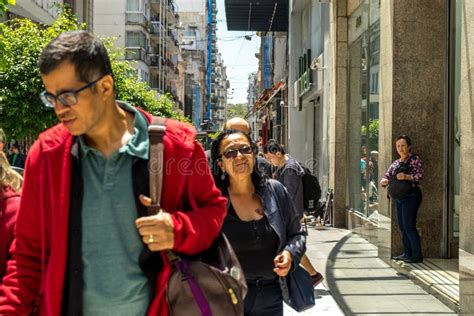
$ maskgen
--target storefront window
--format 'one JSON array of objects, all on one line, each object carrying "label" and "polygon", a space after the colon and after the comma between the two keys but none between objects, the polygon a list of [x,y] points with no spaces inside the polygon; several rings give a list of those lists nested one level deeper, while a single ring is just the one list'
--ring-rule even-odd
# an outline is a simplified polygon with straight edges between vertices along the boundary
[{"label": "storefront window", "polygon": [[349,161],[349,203],[351,208],[372,220],[377,221],[378,217],[378,204],[379,200],[378,189],[379,178],[378,169],[379,101],[379,62],[380,40],[379,11],[380,5],[378,0],[366,0],[360,6],[349,18],[349,86],[349,128],[350,132],[348,137]]},{"label": "storefront window", "polygon": [[453,117],[451,121],[452,128],[451,145],[453,152],[452,163],[450,164],[452,177],[452,200],[453,202],[451,207],[452,211],[450,223],[451,225],[452,238],[455,239],[459,238],[460,190],[460,129],[459,106],[460,84],[461,47],[461,8],[462,0],[456,0],[454,9],[455,15],[454,24],[455,22],[454,55],[453,65],[454,69],[454,95],[452,108],[453,108],[452,113]]}]

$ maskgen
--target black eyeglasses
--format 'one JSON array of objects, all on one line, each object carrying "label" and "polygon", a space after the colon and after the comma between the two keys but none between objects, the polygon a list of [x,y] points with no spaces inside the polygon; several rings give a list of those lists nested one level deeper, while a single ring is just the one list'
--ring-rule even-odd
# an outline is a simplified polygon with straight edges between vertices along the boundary
[{"label": "black eyeglasses", "polygon": [[247,146],[243,146],[243,147],[236,149],[231,149],[224,152],[221,156],[223,156],[227,159],[234,159],[238,156],[238,152],[239,152],[243,155],[248,155],[253,154],[253,150],[252,147]]},{"label": "black eyeglasses", "polygon": [[40,97],[45,106],[49,108],[54,108],[58,100],[63,105],[67,107],[75,105],[77,102],[77,95],[78,93],[87,89],[91,87],[104,77],[107,75],[105,75],[93,81],[88,83],[82,87],[76,90],[65,91],[56,96],[44,90],[40,95]]}]

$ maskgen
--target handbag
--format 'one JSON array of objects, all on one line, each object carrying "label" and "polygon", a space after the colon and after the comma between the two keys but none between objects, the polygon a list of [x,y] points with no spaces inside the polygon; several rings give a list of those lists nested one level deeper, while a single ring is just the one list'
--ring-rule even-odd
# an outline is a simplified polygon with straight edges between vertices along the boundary
[{"label": "handbag", "polygon": [[280,277],[280,285],[284,302],[296,311],[301,312],[306,310],[314,306],[315,304],[314,288],[313,287],[311,278],[309,274],[305,269],[298,265],[295,270],[291,271],[286,277]]},{"label": "handbag", "polygon": [[[247,291],[247,287],[244,274],[236,255],[225,235],[221,233],[207,250],[193,256],[179,255],[171,251],[164,252],[171,265],[171,274],[167,284],[166,295],[171,315],[200,315],[204,316],[219,315],[244,315],[244,298]],[[163,162],[164,158],[163,147],[163,139],[166,129],[163,118],[155,117],[149,127],[150,149],[150,196],[153,204],[147,208],[150,216],[162,211],[160,207],[163,177]]]},{"label": "handbag", "polygon": [[411,181],[405,180],[399,180],[394,178],[390,182],[388,188],[387,188],[389,196],[393,199],[400,199],[404,197],[407,194],[411,187]]},{"label": "handbag", "polygon": [[396,177],[397,174],[410,172],[411,170],[409,163],[414,155],[413,155],[405,162],[400,164],[400,165],[397,169],[393,178],[390,182],[387,189],[389,196],[393,199],[400,199],[404,197],[408,193],[412,186],[412,182],[408,180],[398,180]]},{"label": "handbag", "polygon": [[[299,265],[294,270],[289,272],[287,276],[279,278],[279,281],[283,299],[285,303],[296,311],[299,312],[309,309],[315,305],[315,301],[314,290],[311,277],[307,271]],[[276,202],[280,211],[282,210],[280,197],[271,183],[269,183],[269,187],[276,199]]]}]

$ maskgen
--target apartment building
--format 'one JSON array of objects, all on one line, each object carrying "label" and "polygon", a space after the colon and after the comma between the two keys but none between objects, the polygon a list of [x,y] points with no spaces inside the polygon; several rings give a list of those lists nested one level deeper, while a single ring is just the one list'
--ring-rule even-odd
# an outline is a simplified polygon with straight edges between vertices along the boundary
[{"label": "apartment building", "polygon": [[57,15],[57,9],[56,5],[61,4],[69,5],[73,10],[74,13],[78,16],[79,22],[86,22],[88,31],[92,29],[93,21],[93,0],[17,0],[15,6],[8,6],[8,12],[4,18],[9,19],[19,17],[27,18],[35,22],[45,24],[52,24]]},{"label": "apartment building", "polygon": [[214,90],[211,94],[211,102],[213,106],[214,110],[212,113],[213,116],[212,119],[217,130],[222,130],[224,126],[226,118],[227,96],[227,90],[230,86],[229,81],[227,78],[226,67],[223,59],[221,53],[217,53],[216,65],[213,69],[212,75],[213,75],[214,86]]},{"label": "apartment building", "polygon": [[220,81],[222,75],[218,75],[217,69],[221,68],[220,73],[222,74],[222,67],[218,67],[218,60],[217,37],[216,31],[217,23],[216,19],[217,11],[216,0],[177,0],[179,7],[180,23],[180,27],[182,34],[182,45],[180,46],[186,69],[185,82],[185,97],[184,112],[186,116],[190,118],[196,128],[206,130],[215,128],[213,120],[220,118],[217,114],[211,115],[212,111],[216,111],[219,101],[218,93],[220,84],[216,83],[216,79]]},{"label": "apartment building", "polygon": [[125,59],[135,62],[134,65],[142,81],[149,83],[152,89],[156,90],[157,95],[168,93],[174,98],[178,109],[183,110],[182,100],[177,97],[183,94],[184,86],[179,79],[179,62],[182,61],[179,48],[179,18],[178,7],[175,1],[171,0],[116,0],[113,5],[106,1],[94,1],[94,23],[93,32],[100,36],[115,37],[116,45],[125,49]]}]

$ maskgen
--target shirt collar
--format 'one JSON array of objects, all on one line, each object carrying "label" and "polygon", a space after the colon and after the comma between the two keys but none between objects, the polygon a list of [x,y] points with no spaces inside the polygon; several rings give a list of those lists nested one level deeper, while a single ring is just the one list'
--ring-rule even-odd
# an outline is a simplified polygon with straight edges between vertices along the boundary
[{"label": "shirt collar", "polygon": [[[132,156],[146,160],[148,159],[149,155],[149,145],[148,128],[148,124],[145,118],[139,111],[129,104],[125,102],[121,101],[117,101],[117,104],[124,110],[133,114],[134,114],[134,131],[132,137],[128,142],[128,143],[119,148],[118,153],[126,153]],[[87,145],[83,135],[78,136],[80,151],[83,157],[87,156],[91,152],[97,152],[97,150]]]}]

